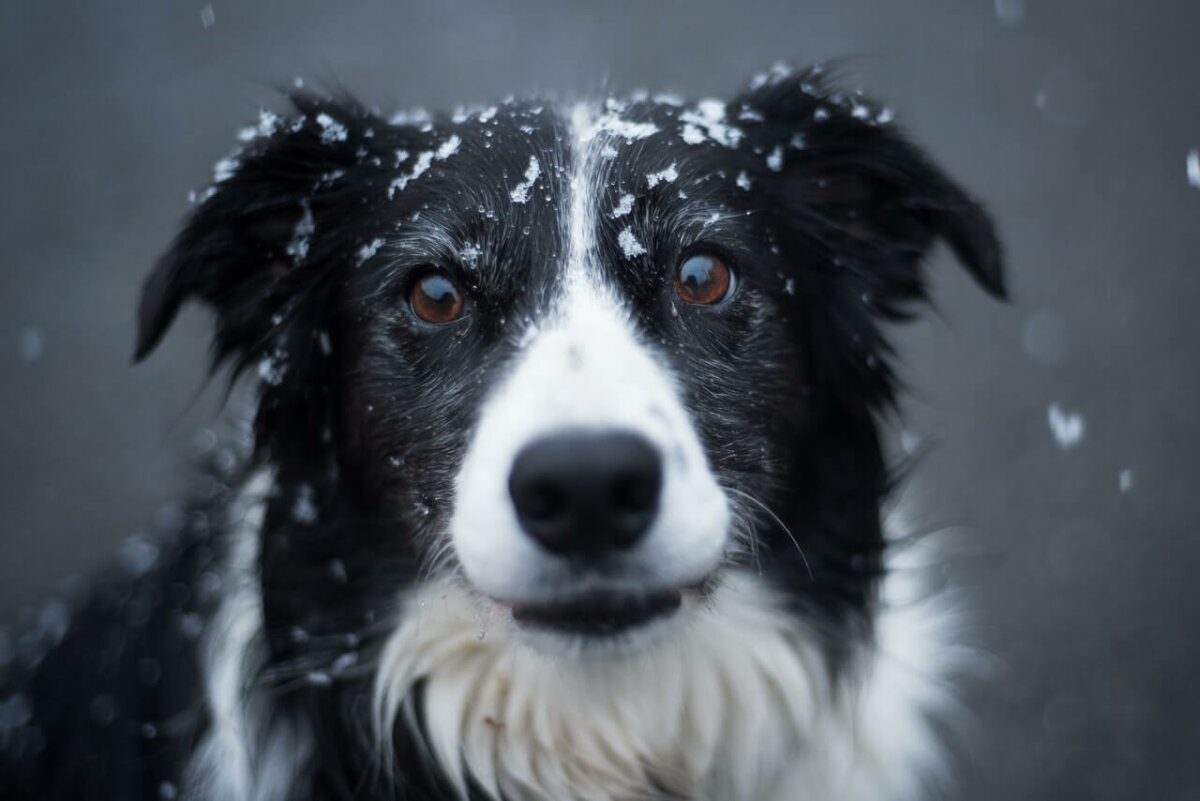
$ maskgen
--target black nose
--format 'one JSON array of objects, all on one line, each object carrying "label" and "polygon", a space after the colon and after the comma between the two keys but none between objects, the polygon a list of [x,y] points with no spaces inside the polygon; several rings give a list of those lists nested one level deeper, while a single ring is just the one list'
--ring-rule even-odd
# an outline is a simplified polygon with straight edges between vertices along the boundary
[{"label": "black nose", "polygon": [[628,432],[569,431],[534,441],[518,453],[510,475],[509,488],[519,520],[525,531],[549,551],[563,555],[596,556],[605,552],[632,547],[646,532],[656,515],[662,482],[662,466],[658,451],[644,438]]}]

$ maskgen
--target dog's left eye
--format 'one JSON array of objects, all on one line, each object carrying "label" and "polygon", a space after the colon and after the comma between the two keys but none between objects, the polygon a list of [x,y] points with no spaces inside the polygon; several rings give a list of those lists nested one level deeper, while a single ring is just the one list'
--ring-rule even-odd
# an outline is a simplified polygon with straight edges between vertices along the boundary
[{"label": "dog's left eye", "polygon": [[718,303],[727,296],[732,285],[732,273],[728,266],[718,257],[708,254],[698,254],[685,259],[678,268],[675,283],[677,295],[687,303],[701,305],[710,305]]},{"label": "dog's left eye", "polygon": [[421,275],[413,282],[409,299],[412,310],[420,319],[433,324],[442,324],[451,322],[461,317],[464,310],[464,301],[462,293],[454,281],[443,273],[432,270]]}]

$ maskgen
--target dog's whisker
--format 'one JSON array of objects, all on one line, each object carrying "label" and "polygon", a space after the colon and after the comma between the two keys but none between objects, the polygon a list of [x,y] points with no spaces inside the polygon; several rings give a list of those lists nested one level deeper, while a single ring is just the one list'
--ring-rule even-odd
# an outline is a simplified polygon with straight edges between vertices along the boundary
[{"label": "dog's whisker", "polygon": [[798,541],[789,528],[766,504],[749,493],[734,487],[725,487],[726,491],[730,492],[736,496],[745,500],[763,511],[780,529],[789,539],[802,559],[809,576],[810,580],[815,579],[808,559]]}]

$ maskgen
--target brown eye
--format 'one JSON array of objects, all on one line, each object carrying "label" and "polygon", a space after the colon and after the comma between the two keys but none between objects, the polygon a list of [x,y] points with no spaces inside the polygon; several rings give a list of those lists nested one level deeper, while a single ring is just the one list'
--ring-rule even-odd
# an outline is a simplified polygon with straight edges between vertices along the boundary
[{"label": "brown eye", "polygon": [[421,319],[431,324],[442,324],[451,322],[461,317],[464,309],[464,302],[462,294],[456,284],[444,274],[437,272],[429,272],[417,278],[410,291],[410,303],[414,313]]},{"label": "brown eye", "polygon": [[678,270],[675,283],[677,293],[681,299],[690,304],[707,305],[715,304],[727,296],[732,282],[731,272],[725,263],[714,255],[700,254],[689,257],[683,261]]}]

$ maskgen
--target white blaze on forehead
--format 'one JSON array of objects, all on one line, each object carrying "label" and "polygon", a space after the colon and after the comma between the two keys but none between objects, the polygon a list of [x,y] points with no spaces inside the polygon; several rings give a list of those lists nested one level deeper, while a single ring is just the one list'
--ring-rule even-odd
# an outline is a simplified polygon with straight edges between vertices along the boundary
[{"label": "white blaze on forehead", "polygon": [[567,217],[564,227],[566,231],[568,258],[564,266],[569,276],[583,270],[587,254],[594,249],[594,222],[591,218],[595,203],[588,203],[594,188],[590,177],[598,154],[607,143],[596,141],[598,132],[596,108],[582,102],[571,109],[570,122],[572,137],[572,166],[569,185],[570,202],[566,205]]}]

